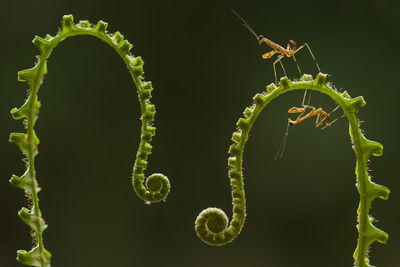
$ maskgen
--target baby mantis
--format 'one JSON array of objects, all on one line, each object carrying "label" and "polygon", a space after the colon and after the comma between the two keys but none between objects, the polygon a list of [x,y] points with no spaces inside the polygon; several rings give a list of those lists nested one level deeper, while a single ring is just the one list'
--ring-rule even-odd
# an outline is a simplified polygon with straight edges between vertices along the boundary
[{"label": "baby mantis", "polygon": [[[257,38],[259,45],[263,43],[274,49],[273,50],[263,54],[261,58],[266,59],[271,58],[273,55],[278,54],[277,59],[273,63],[273,67],[275,79],[275,83],[277,83],[277,77],[275,65],[278,61],[281,66],[285,76],[287,76],[283,65],[281,59],[285,57],[292,57],[301,76],[301,71],[296,59],[295,54],[306,46],[308,50],[316,65],[319,72],[320,72],[320,68],[313,54],[309,45],[305,43],[298,48],[296,44],[293,40],[289,40],[290,44],[288,44],[286,49],[279,45],[266,38],[262,35],[257,35],[247,22],[237,13],[232,9],[230,10],[242,21],[244,26]],[[305,97],[306,99],[307,90],[306,90],[303,97],[303,101],[302,106],[304,105]],[[310,93],[307,106],[309,104],[311,96]]]},{"label": "baby mantis", "polygon": [[[343,114],[341,117],[336,118],[335,120],[331,121],[330,114],[336,111],[340,106],[338,106],[334,109],[328,114],[321,108],[316,109],[315,107],[307,105],[302,105],[303,108],[293,107],[288,110],[288,113],[291,114],[299,113],[298,117],[294,121],[288,118],[288,122],[287,126],[283,140],[275,157],[275,161],[278,158],[282,158],[284,151],[287,139],[289,128],[289,126],[294,126],[311,117],[316,116],[315,127],[323,130],[327,127],[330,126],[340,118],[346,115]],[[307,109],[311,110],[306,114],[305,113]]]},{"label": "baby mantis", "polygon": [[[329,115],[321,108],[316,109],[315,107],[306,105],[302,105],[304,106],[302,108],[294,107],[290,108],[288,111],[289,114],[300,113],[296,119],[295,121],[294,121],[289,118],[288,119],[288,125],[291,126],[295,125],[311,117],[316,116],[315,126],[316,128],[320,128],[322,130],[331,125],[331,123]],[[304,115],[304,112],[305,114],[307,108],[311,109],[312,110],[308,113]],[[325,126],[323,126],[323,123],[325,119],[326,121]]]}]

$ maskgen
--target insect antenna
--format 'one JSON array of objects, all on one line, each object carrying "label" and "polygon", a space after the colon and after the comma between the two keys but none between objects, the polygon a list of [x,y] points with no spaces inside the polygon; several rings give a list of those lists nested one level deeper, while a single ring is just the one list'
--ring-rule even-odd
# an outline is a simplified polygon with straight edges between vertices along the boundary
[{"label": "insect antenna", "polygon": [[284,153],[285,147],[287,140],[288,133],[290,124],[288,122],[284,137],[283,138],[282,142],[276,155],[274,158],[276,161],[279,157],[280,159],[282,158]]},{"label": "insect antenna", "polygon": [[243,26],[247,28],[256,38],[257,39],[259,39],[259,37],[247,22],[236,12],[232,9],[230,9],[232,13],[233,12],[243,23]]}]

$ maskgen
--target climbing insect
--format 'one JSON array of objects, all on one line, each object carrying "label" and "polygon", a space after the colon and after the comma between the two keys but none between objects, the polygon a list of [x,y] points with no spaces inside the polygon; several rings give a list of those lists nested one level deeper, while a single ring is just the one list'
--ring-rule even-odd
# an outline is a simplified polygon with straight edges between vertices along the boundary
[{"label": "climbing insect", "polygon": [[[263,54],[261,58],[266,59],[271,58],[273,55],[278,54],[277,59],[273,63],[273,67],[275,79],[275,83],[277,83],[277,77],[275,65],[278,61],[279,62],[284,73],[284,76],[287,76],[285,69],[281,61],[282,58],[287,57],[292,57],[294,61],[301,76],[301,70],[299,66],[295,57],[295,54],[306,46],[308,50],[316,65],[319,72],[320,72],[320,68],[313,54],[309,45],[305,43],[298,48],[296,44],[293,40],[289,40],[290,44],[288,44],[286,49],[279,45],[266,38],[262,35],[257,35],[247,22],[237,13],[232,9],[230,10],[243,22],[243,26],[247,28],[256,38],[260,46],[263,43],[274,49],[273,50]],[[303,97],[303,101],[302,106],[304,105],[305,97],[306,99],[307,90],[306,90]],[[310,93],[307,105],[309,105],[311,95]]]},{"label": "climbing insect", "polygon": [[[295,125],[311,117],[316,116],[315,126],[316,128],[320,128],[322,130],[331,125],[331,121],[329,115],[321,108],[316,109],[315,107],[311,106],[303,105],[303,107],[302,108],[294,107],[290,108],[287,113],[291,114],[300,113],[296,119],[295,121],[294,121],[289,118],[288,119],[288,125],[291,126]],[[308,113],[304,115],[306,111],[306,109],[310,109],[312,110]],[[323,126],[324,119],[325,121],[326,119],[325,126]]]},{"label": "climbing insect", "polygon": [[[293,107],[288,110],[288,113],[291,114],[299,113],[298,117],[294,120],[288,118],[288,122],[287,126],[283,140],[275,157],[275,159],[282,158],[287,140],[288,133],[289,129],[289,126],[293,126],[298,124],[311,117],[316,116],[315,127],[323,130],[327,127],[330,126],[340,118],[345,117],[344,113],[341,117],[338,117],[331,122],[330,114],[336,111],[340,106],[338,106],[334,109],[328,114],[321,108],[316,109],[315,107],[307,105],[302,105],[302,108],[297,107]],[[305,115],[307,109],[311,110]]]}]

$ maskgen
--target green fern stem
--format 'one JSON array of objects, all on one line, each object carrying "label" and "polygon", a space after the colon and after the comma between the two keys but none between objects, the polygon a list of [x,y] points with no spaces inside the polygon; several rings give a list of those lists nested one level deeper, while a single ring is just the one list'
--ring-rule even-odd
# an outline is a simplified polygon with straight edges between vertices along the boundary
[{"label": "green fern stem", "polygon": [[232,191],[233,219],[229,225],[228,218],[224,212],[217,208],[209,208],[202,211],[196,219],[195,227],[198,237],[208,244],[217,246],[224,245],[232,241],[240,232],[244,224],[246,213],[246,207],[242,167],[243,151],[251,129],[261,111],[274,99],[284,93],[295,90],[314,90],[326,94],[342,108],[349,122],[349,131],[356,157],[356,171],[357,181],[356,185],[360,194],[360,203],[357,211],[358,223],[357,227],[359,234],[357,247],[354,256],[356,267],[370,267],[367,252],[370,244],[375,241],[385,243],[388,237],[386,233],[373,226],[369,211],[372,200],[377,197],[387,199],[390,191],[386,187],[373,183],[367,172],[367,162],[370,155],[378,156],[382,155],[382,144],[366,139],[360,130],[356,114],[359,108],[366,105],[362,97],[353,98],[346,92],[340,93],[330,87],[326,82],[326,75],[320,73],[314,81],[310,75],[305,75],[297,82],[290,81],[285,77],[281,79],[278,87],[274,84],[267,86],[266,91],[254,97],[252,106],[246,108],[244,112],[244,118],[240,118],[236,124],[239,129],[232,136],[233,143],[230,147],[228,152],[230,156],[228,160],[230,182]]},{"label": "green fern stem", "polygon": [[21,219],[33,229],[35,246],[31,251],[17,250],[17,260],[25,265],[36,266],[50,266],[51,253],[45,250],[42,233],[47,227],[40,211],[38,195],[40,189],[37,182],[34,161],[35,157],[38,153],[39,140],[36,135],[34,129],[35,122],[38,118],[40,103],[37,96],[39,88],[47,71],[47,60],[53,50],[60,42],[69,37],[79,35],[89,35],[99,38],[115,49],[125,63],[137,88],[141,109],[142,117],[141,138],[133,170],[132,184],[138,196],[148,203],[165,200],[170,190],[170,184],[168,178],[162,174],[157,173],[149,176],[144,186],[144,171],[147,165],[147,160],[152,148],[150,144],[156,129],[153,124],[155,113],[155,107],[150,101],[153,88],[150,82],[144,82],[143,62],[140,57],[135,57],[129,52],[132,46],[119,32],[111,34],[106,31],[108,24],[102,21],[94,25],[87,21],[81,21],[74,25],[72,14],[63,17],[61,29],[55,37],[48,35],[44,38],[36,36],[32,42],[40,49],[40,55],[36,64],[33,68],[18,72],[18,80],[28,82],[30,89],[28,98],[21,108],[15,108],[11,110],[12,117],[17,120],[24,119],[26,133],[10,133],[10,142],[17,144],[26,157],[25,161],[27,166],[26,172],[20,177],[13,175],[9,182],[13,185],[24,190],[30,199],[30,209],[22,208],[18,214]]}]

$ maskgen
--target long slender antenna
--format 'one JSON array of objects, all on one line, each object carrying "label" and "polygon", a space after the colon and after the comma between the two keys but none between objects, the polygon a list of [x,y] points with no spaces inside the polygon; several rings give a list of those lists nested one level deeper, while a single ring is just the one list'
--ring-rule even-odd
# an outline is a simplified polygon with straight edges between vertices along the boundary
[{"label": "long slender antenna", "polygon": [[259,39],[259,37],[246,21],[236,12],[232,9],[230,9],[232,13],[233,12],[243,23],[243,27],[244,26],[257,38],[255,39]]},{"label": "long slender antenna", "polygon": [[278,158],[282,158],[284,153],[285,147],[287,140],[288,132],[289,128],[289,124],[288,122],[284,137],[283,138],[282,142],[276,155],[274,159],[277,160]]}]

